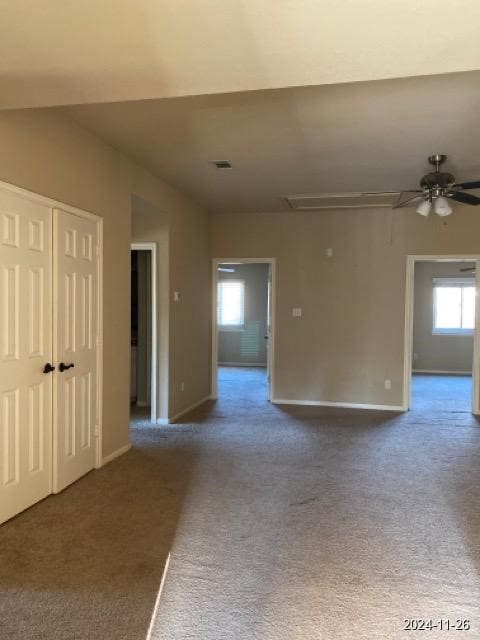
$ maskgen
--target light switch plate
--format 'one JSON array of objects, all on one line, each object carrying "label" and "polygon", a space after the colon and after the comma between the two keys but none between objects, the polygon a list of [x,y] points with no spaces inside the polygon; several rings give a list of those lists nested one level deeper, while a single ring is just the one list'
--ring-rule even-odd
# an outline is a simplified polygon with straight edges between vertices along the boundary
[{"label": "light switch plate", "polygon": [[303,309],[294,307],[293,309],[292,307],[292,316],[295,317],[301,317],[302,315],[302,310]]}]

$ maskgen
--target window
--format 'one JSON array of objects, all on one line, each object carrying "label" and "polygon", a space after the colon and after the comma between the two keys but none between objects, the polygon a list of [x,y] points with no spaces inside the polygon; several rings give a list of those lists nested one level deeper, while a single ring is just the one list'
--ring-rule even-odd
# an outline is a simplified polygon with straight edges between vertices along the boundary
[{"label": "window", "polygon": [[239,280],[225,280],[218,283],[218,325],[221,327],[243,327],[244,323],[244,282]]},{"label": "window", "polygon": [[473,334],[475,318],[475,286],[473,278],[435,278],[433,282],[433,334]]}]

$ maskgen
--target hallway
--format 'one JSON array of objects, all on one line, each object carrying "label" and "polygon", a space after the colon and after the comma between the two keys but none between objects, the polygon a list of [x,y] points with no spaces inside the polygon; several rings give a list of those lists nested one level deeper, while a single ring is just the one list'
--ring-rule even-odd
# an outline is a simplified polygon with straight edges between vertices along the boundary
[{"label": "hallway", "polygon": [[[480,428],[471,414],[419,411],[403,414],[270,405],[265,398],[265,370],[220,369],[220,398],[187,415],[183,423],[160,429],[138,421],[132,430],[134,450],[100,470],[89,475],[59,495],[42,502],[0,528],[0,615],[3,637],[13,640],[145,640],[167,553],[171,553],[170,565],[152,628],[151,639],[187,640],[394,640],[406,637],[404,618],[467,618],[476,638],[480,629]],[[432,630],[428,638],[451,638],[455,634]],[[409,632],[409,638],[424,637],[425,632]]]}]

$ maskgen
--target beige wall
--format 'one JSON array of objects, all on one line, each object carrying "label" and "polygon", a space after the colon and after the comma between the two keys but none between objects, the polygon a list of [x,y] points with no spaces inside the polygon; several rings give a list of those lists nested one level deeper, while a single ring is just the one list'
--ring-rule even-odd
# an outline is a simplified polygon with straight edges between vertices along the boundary
[{"label": "beige wall", "polygon": [[[212,257],[277,257],[276,337],[274,398],[281,399],[363,403],[400,406],[402,402],[406,260],[407,254],[470,254],[479,252],[480,219],[474,207],[456,206],[453,215],[443,220],[435,216],[425,219],[408,209],[394,211],[389,209],[353,210],[218,215],[212,216]],[[291,317],[292,307],[303,307],[302,318]],[[391,379],[392,390],[385,389],[385,379]],[[324,250],[333,248],[333,258],[328,258]]]},{"label": "beige wall", "polygon": [[[197,285],[191,283],[190,258],[195,259],[197,270],[208,272],[207,220],[204,212],[169,186],[133,163],[62,114],[54,111],[27,110],[0,113],[0,179],[104,217],[104,376],[103,399],[103,454],[107,455],[128,442],[130,341],[130,285],[131,197],[135,192],[169,213],[174,231],[173,253],[178,264],[172,274],[187,291]],[[190,354],[190,344],[183,318],[174,313],[172,324],[175,328],[174,347],[171,354],[174,376],[180,375]],[[192,392],[201,394],[208,385],[208,357],[200,345],[196,363],[197,367]],[[197,294],[195,301],[201,317],[209,315],[208,299]],[[176,407],[181,407],[184,399],[175,396]],[[192,231],[183,233],[188,222],[192,221]],[[209,334],[206,328],[202,340],[207,343]]]},{"label": "beige wall", "polygon": [[218,363],[252,363],[267,366],[267,346],[265,338],[267,330],[267,301],[269,264],[254,264],[234,265],[235,273],[218,272],[218,280],[243,280],[245,287],[244,327],[240,330],[231,329],[223,330],[219,326],[218,335]]},{"label": "beige wall", "polygon": [[[158,368],[157,385],[159,402],[158,411],[159,418],[173,417],[183,410],[210,395],[210,355],[211,333],[210,269],[208,228],[204,217],[187,202],[183,207],[177,205],[177,216],[168,215],[163,208],[159,208],[140,198],[134,198],[132,205],[132,242],[155,242],[157,246]],[[174,302],[174,291],[180,292],[180,301]]]},{"label": "beige wall", "polygon": [[436,371],[467,372],[472,370],[473,340],[473,335],[432,335],[433,321],[433,278],[442,277],[467,277],[472,274],[460,272],[461,268],[474,266],[474,263],[456,262],[441,263],[437,262],[417,262],[415,266],[414,283],[414,311],[413,334],[413,370]]}]

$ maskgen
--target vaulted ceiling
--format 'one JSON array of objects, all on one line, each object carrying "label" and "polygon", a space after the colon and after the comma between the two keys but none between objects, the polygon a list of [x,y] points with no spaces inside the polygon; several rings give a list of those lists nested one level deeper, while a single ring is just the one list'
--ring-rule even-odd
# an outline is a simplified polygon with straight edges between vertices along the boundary
[{"label": "vaulted ceiling", "polygon": [[17,108],[198,95],[415,76],[480,69],[480,3],[475,0],[257,0],[3,0],[0,4],[0,108]]},{"label": "vaulted ceiling", "polygon": [[[182,98],[81,106],[65,109],[70,116],[117,148],[188,193],[213,212],[277,211],[285,207],[280,196],[289,194],[413,189],[418,187],[419,178],[430,169],[426,159],[433,152],[448,153],[447,167],[459,179],[480,178],[480,147],[477,134],[480,128],[480,71],[427,77]],[[209,161],[230,160],[233,169],[217,170]]]},{"label": "vaulted ceiling", "polygon": [[[187,192],[213,212],[270,211],[283,208],[282,194],[404,189],[416,187],[420,176],[427,171],[426,156],[436,151],[449,154],[449,168],[459,179],[480,177],[480,158],[477,141],[480,109],[480,2],[471,0],[265,0],[0,0],[0,109],[40,107],[59,108],[118,149]],[[230,160],[234,168],[221,172],[212,168],[211,160]]]}]

